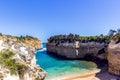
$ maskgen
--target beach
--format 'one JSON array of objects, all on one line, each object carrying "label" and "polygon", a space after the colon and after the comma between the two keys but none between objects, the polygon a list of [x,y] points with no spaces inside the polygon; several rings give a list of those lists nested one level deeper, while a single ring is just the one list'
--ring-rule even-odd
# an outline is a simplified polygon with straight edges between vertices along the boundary
[{"label": "beach", "polygon": [[79,74],[75,76],[66,76],[62,77],[60,76],[56,78],[50,79],[48,80],[101,80],[99,78],[95,77],[97,75],[95,74],[101,71],[99,70],[98,70],[88,73],[80,75]]},{"label": "beach", "polygon": [[111,74],[107,71],[103,72],[99,72],[97,71],[95,72],[94,72],[86,74],[73,76],[65,77],[60,77],[52,79],[49,80],[120,80],[120,77],[116,76],[115,76]]},{"label": "beach", "polygon": [[108,71],[104,71],[106,72],[101,72],[97,74],[92,73],[94,74],[89,74],[82,76],[78,76],[66,79],[62,79],[65,80],[120,80],[120,77],[110,74]]}]

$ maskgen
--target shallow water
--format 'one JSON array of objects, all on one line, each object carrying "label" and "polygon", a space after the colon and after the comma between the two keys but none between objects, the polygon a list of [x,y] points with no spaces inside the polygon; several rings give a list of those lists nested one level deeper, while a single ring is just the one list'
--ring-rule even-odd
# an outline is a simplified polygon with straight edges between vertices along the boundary
[{"label": "shallow water", "polygon": [[[50,79],[59,77],[70,76],[79,75],[77,74],[81,75],[79,74],[85,74],[91,72],[98,69],[97,68],[97,67],[95,63],[86,61],[76,60],[63,60],[57,59],[53,57],[48,55],[45,49],[43,49],[45,50],[38,51],[36,55],[37,60],[37,64],[41,65],[39,66],[41,67],[48,73],[46,77],[46,79]],[[44,48],[45,48],[45,44],[44,43]]]}]

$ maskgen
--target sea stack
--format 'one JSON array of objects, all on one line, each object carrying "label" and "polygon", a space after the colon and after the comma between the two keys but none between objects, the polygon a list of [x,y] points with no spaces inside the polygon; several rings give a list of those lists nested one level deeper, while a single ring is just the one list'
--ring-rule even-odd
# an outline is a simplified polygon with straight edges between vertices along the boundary
[{"label": "sea stack", "polygon": [[108,47],[108,56],[107,59],[108,57],[109,68],[109,72],[115,75],[120,76],[120,34],[117,34],[113,36],[110,43]]}]

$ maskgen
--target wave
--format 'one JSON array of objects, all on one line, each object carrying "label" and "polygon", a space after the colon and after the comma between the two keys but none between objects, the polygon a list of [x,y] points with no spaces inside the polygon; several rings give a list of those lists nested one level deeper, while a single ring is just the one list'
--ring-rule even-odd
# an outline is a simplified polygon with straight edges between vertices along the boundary
[{"label": "wave", "polygon": [[43,49],[38,50],[38,53],[40,50],[40,52],[48,50],[45,48],[41,48]]}]

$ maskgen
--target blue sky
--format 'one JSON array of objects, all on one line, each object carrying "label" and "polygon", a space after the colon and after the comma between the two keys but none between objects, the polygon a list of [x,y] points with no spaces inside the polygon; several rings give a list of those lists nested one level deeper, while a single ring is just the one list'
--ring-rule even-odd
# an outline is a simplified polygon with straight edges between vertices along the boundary
[{"label": "blue sky", "polygon": [[116,29],[120,28],[120,0],[0,0],[0,32],[5,34],[18,35],[29,35],[34,36],[42,40],[43,42],[47,40],[47,38],[53,35],[60,34],[64,34],[73,33],[87,36],[91,35],[108,34],[106,33],[110,30],[108,29]]}]

